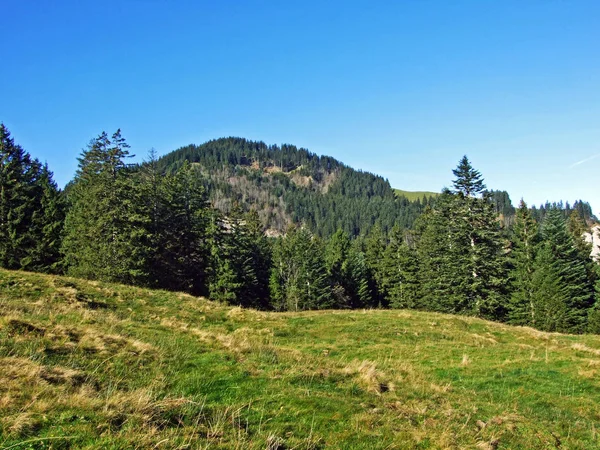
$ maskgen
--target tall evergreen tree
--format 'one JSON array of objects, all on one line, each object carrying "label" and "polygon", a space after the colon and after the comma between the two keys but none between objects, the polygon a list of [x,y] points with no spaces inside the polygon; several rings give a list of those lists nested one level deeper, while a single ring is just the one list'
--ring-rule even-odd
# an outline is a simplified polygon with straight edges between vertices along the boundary
[{"label": "tall evergreen tree", "polygon": [[183,291],[198,295],[207,293],[207,282],[210,246],[207,238],[211,215],[206,193],[199,170],[190,164],[185,164],[176,173],[162,177],[158,189],[157,210],[159,214],[156,221],[153,237],[153,246],[150,272],[163,288]]},{"label": "tall evergreen tree", "polygon": [[509,306],[509,320],[512,324],[537,326],[539,313],[536,301],[536,287],[534,283],[537,250],[540,238],[538,224],[533,218],[525,202],[521,200],[516,215],[512,233],[512,240],[513,246],[511,254],[512,269],[510,275],[512,288]]},{"label": "tall evergreen tree", "polygon": [[558,331],[569,332],[584,332],[587,326],[587,317],[588,309],[593,305],[593,288],[586,272],[585,260],[582,259],[568,230],[562,212],[558,209],[550,209],[547,213],[542,228],[543,241],[541,245],[543,253],[538,260],[538,270],[544,277],[551,278],[556,291],[557,303],[559,300],[565,304],[559,308],[556,303],[545,310],[564,310],[564,314],[554,319],[544,328]]},{"label": "tall evergreen tree", "polygon": [[266,309],[270,306],[268,285],[271,256],[269,243],[263,233],[257,216],[255,212],[244,214],[239,210],[235,210],[231,216],[227,217],[215,214],[210,234],[211,238],[211,258],[209,286],[209,294],[212,298],[243,306]]},{"label": "tall evergreen tree", "polygon": [[41,168],[40,174],[35,183],[35,209],[31,217],[30,238],[27,257],[22,260],[22,269],[43,272],[59,273],[63,270],[60,250],[62,241],[62,233],[65,219],[66,207],[64,196],[58,188],[47,165]]},{"label": "tall evergreen tree", "polygon": [[15,144],[8,130],[4,125],[0,123],[0,266],[11,269],[17,269],[21,267],[21,261],[26,255],[26,248],[29,236],[28,229],[31,223],[31,217],[33,206],[33,184],[31,178],[33,169],[30,157],[20,146]]},{"label": "tall evergreen tree", "polygon": [[465,155],[460,161],[457,169],[453,171],[457,178],[453,182],[455,191],[446,191],[437,199],[435,209],[423,217],[423,221],[419,224],[420,246],[419,252],[424,276],[424,289],[427,293],[426,300],[431,307],[448,312],[459,312],[494,319],[502,319],[505,313],[504,306],[504,282],[506,266],[499,224],[492,203],[482,194],[485,188],[481,174],[473,168]]},{"label": "tall evergreen tree", "polygon": [[390,243],[385,249],[382,261],[383,270],[385,274],[384,279],[384,288],[387,293],[391,308],[414,308],[418,307],[421,297],[421,289],[419,277],[420,272],[415,249],[410,247],[406,241],[405,236],[406,231],[403,231],[397,226],[392,229],[390,237]]},{"label": "tall evergreen tree", "polygon": [[125,164],[125,158],[129,157],[128,146],[117,129],[110,140],[105,131],[92,141],[79,159],[79,166],[74,183],[70,189],[68,198],[70,206],[65,223],[65,238],[63,244],[65,260],[70,274],[86,278],[107,280],[135,284],[147,284],[147,216],[139,209],[143,206],[138,196],[138,187]]},{"label": "tall evergreen tree", "polygon": [[285,236],[277,241],[274,247],[273,258],[273,265],[270,278],[271,295],[276,309],[281,310],[290,310],[321,309],[332,307],[333,304],[325,262],[324,251],[322,244],[308,229],[292,227]]},{"label": "tall evergreen tree", "polygon": [[41,164],[15,143],[6,127],[0,123],[0,266],[5,268],[44,271],[58,271],[59,254],[57,250],[60,244],[60,234],[63,218],[63,206],[58,188],[52,179],[52,174],[47,166]]}]

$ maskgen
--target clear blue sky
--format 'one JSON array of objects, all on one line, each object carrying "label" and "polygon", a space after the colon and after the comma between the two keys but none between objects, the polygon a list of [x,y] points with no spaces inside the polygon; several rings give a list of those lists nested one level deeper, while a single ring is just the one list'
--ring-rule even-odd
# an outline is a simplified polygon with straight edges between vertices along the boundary
[{"label": "clear blue sky", "polygon": [[120,127],[135,153],[142,158],[152,146],[162,155],[181,146],[223,136],[240,136],[272,143],[290,143],[336,157],[354,167],[386,176],[395,188],[437,191],[451,183],[453,169],[462,155],[467,154],[490,188],[507,190],[516,204],[522,195],[531,205],[547,200],[589,200],[596,214],[600,213],[600,197],[596,181],[600,167],[600,2],[596,0],[439,0],[295,2],[277,1],[52,1],[2,0],[0,119],[29,153],[48,162],[61,186],[73,177],[79,152],[103,129],[110,133]]}]

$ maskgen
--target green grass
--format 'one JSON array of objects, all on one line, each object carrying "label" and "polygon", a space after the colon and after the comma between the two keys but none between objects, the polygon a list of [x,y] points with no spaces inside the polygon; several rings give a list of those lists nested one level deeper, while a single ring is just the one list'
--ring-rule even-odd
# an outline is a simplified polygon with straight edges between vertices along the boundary
[{"label": "green grass", "polygon": [[478,448],[482,449],[599,448],[597,429],[600,418],[600,337],[551,334],[464,317],[401,310],[329,311],[278,314],[232,308],[188,295],[28,273],[0,271],[0,448],[79,448],[112,449],[126,448],[351,449]]},{"label": "green grass", "polygon": [[407,191],[398,189],[394,189],[396,196],[404,196],[410,201],[422,200],[424,196],[427,197],[436,197],[440,195],[440,192],[420,191]]}]

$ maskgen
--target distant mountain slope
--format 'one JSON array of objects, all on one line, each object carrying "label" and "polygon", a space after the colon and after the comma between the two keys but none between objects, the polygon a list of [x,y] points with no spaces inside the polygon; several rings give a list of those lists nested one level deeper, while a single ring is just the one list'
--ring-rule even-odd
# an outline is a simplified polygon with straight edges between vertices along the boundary
[{"label": "distant mountain slope", "polygon": [[416,202],[404,197],[397,196],[387,180],[380,176],[354,169],[331,157],[317,155],[305,149],[290,145],[270,145],[241,138],[229,137],[209,141],[201,145],[190,145],[174,151],[162,157],[158,162],[168,171],[175,171],[186,162],[201,165],[213,205],[226,213],[235,207],[257,210],[262,221],[273,233],[282,233],[290,223],[303,223],[321,236],[329,236],[338,229],[342,229],[351,235],[366,233],[376,222],[384,230],[388,230],[395,224],[409,228],[425,206],[421,198]]},{"label": "distant mountain slope", "polygon": [[598,449],[597,427],[600,402],[600,337],[563,335],[504,325],[473,318],[405,310],[318,311],[281,314],[234,308],[188,295],[69,278],[0,270],[0,448],[70,449],[179,448],[250,449],[411,449],[415,448],[544,449],[557,447],[573,449]]}]

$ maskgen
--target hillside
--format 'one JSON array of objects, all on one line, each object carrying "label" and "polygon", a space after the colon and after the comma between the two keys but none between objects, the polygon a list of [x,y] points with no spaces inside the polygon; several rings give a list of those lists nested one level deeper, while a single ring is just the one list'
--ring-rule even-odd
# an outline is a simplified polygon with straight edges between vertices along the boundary
[{"label": "hillside", "polygon": [[440,195],[438,192],[424,191],[409,191],[398,189],[394,189],[396,196],[400,197],[404,197],[410,201],[424,200],[422,198],[436,197]]},{"label": "hillside", "polygon": [[600,381],[600,337],[551,334],[464,317],[397,310],[328,311],[276,314],[228,307],[192,296],[90,281],[2,270],[0,277],[0,448],[272,448],[382,448],[596,448]]},{"label": "hillside", "polygon": [[200,145],[190,145],[174,151],[160,158],[159,165],[168,172],[174,172],[187,162],[200,167],[213,205],[227,214],[236,206],[246,210],[257,210],[262,223],[270,230],[270,234],[280,234],[292,223],[303,223],[319,236],[328,237],[340,229],[352,236],[364,234],[377,222],[383,230],[389,230],[396,224],[402,227],[411,227],[426,205],[421,196],[418,203],[404,196],[397,196],[387,180],[380,176],[354,169],[329,156],[319,156],[305,149],[285,144],[280,146],[231,137],[212,140]]}]

